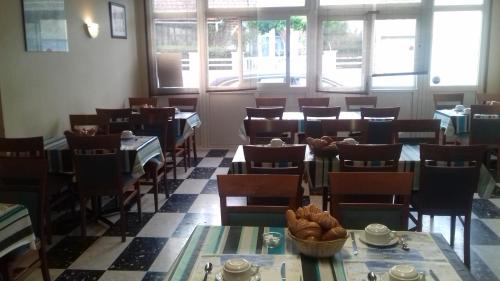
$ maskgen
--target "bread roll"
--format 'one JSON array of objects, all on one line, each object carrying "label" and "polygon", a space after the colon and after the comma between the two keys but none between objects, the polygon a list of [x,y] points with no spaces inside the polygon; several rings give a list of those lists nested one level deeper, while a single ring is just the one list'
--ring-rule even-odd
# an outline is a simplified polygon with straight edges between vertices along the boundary
[{"label": "bread roll", "polygon": [[343,227],[339,226],[332,228],[326,232],[321,236],[321,240],[326,241],[327,241],[344,238],[347,236],[347,232]]}]

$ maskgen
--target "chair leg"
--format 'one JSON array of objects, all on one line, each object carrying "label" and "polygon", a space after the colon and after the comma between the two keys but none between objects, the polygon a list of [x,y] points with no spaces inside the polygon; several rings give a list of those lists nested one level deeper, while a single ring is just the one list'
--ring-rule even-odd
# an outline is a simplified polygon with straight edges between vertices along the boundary
[{"label": "chair leg", "polygon": [[197,157],[196,144],[196,128],[193,129],[192,142],[192,148],[193,152],[194,160],[197,161]]},{"label": "chair leg", "polygon": [[[138,216],[138,222],[141,223],[142,223],[142,205],[141,200],[140,185],[138,181],[134,184],[137,194],[136,195],[136,200]],[[156,198],[158,197],[157,194],[158,190],[157,189],[157,184],[156,187]],[[156,202],[157,204],[157,201]]]},{"label": "chair leg", "polygon": [[322,203],[322,207],[323,211],[327,211],[328,203],[328,187],[324,186],[323,188]]},{"label": "chair leg", "polygon": [[186,144],[187,154],[186,152],[187,156],[187,163],[188,167],[191,167],[191,156],[190,158],[191,150],[191,140],[190,142],[191,138],[189,137],[188,137],[185,142]]},{"label": "chair leg", "polygon": [[177,177],[177,174],[176,169],[177,165],[176,160],[176,156],[175,149],[170,153],[172,153],[173,167],[173,172],[174,178],[176,181]]},{"label": "chair leg", "polygon": [[423,214],[419,212],[418,215],[417,230],[418,232],[422,232],[422,226]]},{"label": "chair leg", "polygon": [[47,257],[46,252],[46,244],[45,239],[42,235],[41,240],[41,244],[40,248],[38,252],[41,263],[40,268],[42,273],[43,281],[51,281],[50,274],[49,274]]},{"label": "chair leg", "polygon": [[470,269],[470,238],[471,218],[471,214],[469,213],[465,215],[464,228],[464,263],[466,267]]},{"label": "chair leg", "polygon": [[[189,158],[189,152],[187,148],[186,141],[183,146],[183,152],[184,164],[185,172],[187,172],[188,160],[187,158],[188,156]],[[185,156],[187,155],[187,157]]]},{"label": "chair leg", "polygon": [[452,215],[451,217],[450,230],[450,246],[453,247],[454,247],[455,232],[456,224],[456,216]]},{"label": "chair leg", "polygon": [[5,256],[4,258],[0,258],[0,280],[5,281],[10,281],[10,274],[8,268],[8,261],[7,263]]},{"label": "chair leg", "polygon": [[123,194],[120,194],[119,196],[120,214],[120,218],[121,234],[122,242],[125,242],[126,240],[126,227],[127,223],[126,218]]},{"label": "chair leg", "polygon": [[86,198],[82,197],[80,197],[80,207],[81,225],[81,235],[82,237],[86,237]]},{"label": "chair leg", "polygon": [[154,195],[154,200],[155,212],[158,212],[158,195],[159,191],[158,184],[158,176],[156,173],[153,177],[153,181]]}]

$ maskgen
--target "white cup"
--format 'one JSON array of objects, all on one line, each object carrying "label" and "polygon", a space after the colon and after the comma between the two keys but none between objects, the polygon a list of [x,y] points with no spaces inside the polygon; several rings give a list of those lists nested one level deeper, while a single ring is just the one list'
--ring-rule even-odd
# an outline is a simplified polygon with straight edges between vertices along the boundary
[{"label": "white cup", "polygon": [[123,132],[122,130],[121,137],[125,138],[129,138],[133,137],[133,132],[129,130],[124,130]]},{"label": "white cup", "polygon": [[272,140],[271,138],[270,145],[272,147],[279,147],[283,146],[284,142],[284,141],[279,138],[273,138]]},{"label": "white cup", "polygon": [[389,279],[389,281],[425,281],[425,273],[421,272],[417,272],[415,267],[411,265],[403,264],[399,265],[397,265],[392,267],[389,271],[388,273]]},{"label": "white cup", "polygon": [[369,225],[365,227],[365,237],[367,241],[376,244],[386,244],[390,242],[395,236],[395,232],[391,231],[387,226],[381,224],[375,223]]},{"label": "white cup", "polygon": [[259,272],[259,267],[250,263],[250,262],[245,259],[241,258],[236,258],[234,259],[230,259],[225,262],[223,267],[222,276],[224,281],[248,281]]},{"label": "white cup", "polygon": [[456,110],[454,111],[463,111],[465,109],[464,105],[458,104],[460,105],[456,105],[454,109]]},{"label": "white cup", "polygon": [[463,111],[464,114],[470,114],[471,112],[471,108],[465,108]]}]

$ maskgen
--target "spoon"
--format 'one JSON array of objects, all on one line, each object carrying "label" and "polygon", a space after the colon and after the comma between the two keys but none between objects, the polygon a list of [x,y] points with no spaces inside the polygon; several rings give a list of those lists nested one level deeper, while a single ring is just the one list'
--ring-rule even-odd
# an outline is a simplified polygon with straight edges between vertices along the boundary
[{"label": "spoon", "polygon": [[371,281],[376,281],[377,279],[377,277],[374,272],[369,272],[367,275],[368,280]]},{"label": "spoon", "polygon": [[205,264],[204,271],[205,269],[205,274],[203,280],[204,281],[208,280],[207,279],[207,277],[208,273],[210,273],[213,267],[212,263],[208,262]]},{"label": "spoon", "polygon": [[400,241],[402,245],[401,245],[403,250],[407,251],[411,250],[410,249],[407,242],[406,241],[405,237],[401,237],[400,240]]}]

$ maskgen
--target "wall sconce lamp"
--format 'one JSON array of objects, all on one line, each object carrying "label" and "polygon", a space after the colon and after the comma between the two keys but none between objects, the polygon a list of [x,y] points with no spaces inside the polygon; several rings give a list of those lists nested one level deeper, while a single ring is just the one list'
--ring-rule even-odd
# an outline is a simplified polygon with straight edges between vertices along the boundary
[{"label": "wall sconce lamp", "polygon": [[96,38],[98,36],[99,32],[99,24],[90,21],[86,21],[85,24],[85,26],[89,36],[92,38]]}]

